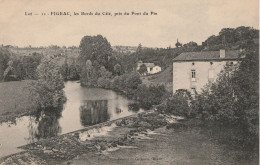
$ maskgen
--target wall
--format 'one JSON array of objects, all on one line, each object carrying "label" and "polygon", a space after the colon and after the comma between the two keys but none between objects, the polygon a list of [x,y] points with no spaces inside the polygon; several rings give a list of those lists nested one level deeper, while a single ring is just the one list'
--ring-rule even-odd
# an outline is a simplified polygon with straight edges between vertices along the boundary
[{"label": "wall", "polygon": [[152,71],[150,71],[150,74],[154,74],[160,72],[161,72],[161,67],[157,66],[156,66],[152,68]]},{"label": "wall", "polygon": [[[232,62],[230,61],[197,61],[191,62],[193,61],[189,62],[173,62],[173,94],[176,90],[181,89],[186,89],[191,90],[191,88],[195,88],[197,92],[201,92],[201,88],[202,88],[210,81],[208,80],[215,81],[217,77],[217,76],[224,67],[224,65],[228,62]],[[192,81],[191,70],[196,70],[196,76],[195,81]],[[214,77],[213,79],[209,79],[209,70],[214,70]],[[231,61],[236,65],[237,61]],[[210,62],[212,62],[212,66],[211,64]],[[194,65],[191,64],[194,63]]]}]

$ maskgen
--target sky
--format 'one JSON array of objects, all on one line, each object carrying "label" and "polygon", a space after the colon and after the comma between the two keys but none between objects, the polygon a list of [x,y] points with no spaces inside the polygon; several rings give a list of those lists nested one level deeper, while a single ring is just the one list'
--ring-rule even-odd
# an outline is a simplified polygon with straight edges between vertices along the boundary
[{"label": "sky", "polygon": [[[35,46],[47,46],[51,45],[66,46],[79,45],[82,37],[86,35],[95,35],[100,34],[107,38],[111,45],[138,46],[139,43],[146,47],[166,47],[170,46],[174,47],[177,39],[183,44],[190,41],[194,41],[200,44],[213,34],[217,35],[220,30],[227,27],[234,28],[241,26],[248,26],[259,29],[259,4],[258,0],[0,0],[0,44],[9,45],[15,45],[21,47],[30,45]],[[82,15],[74,16],[74,12],[80,13],[83,12],[101,12],[100,16],[94,15],[90,16]],[[48,15],[52,12],[70,12],[71,16],[58,16]],[[115,15],[102,15],[103,12],[109,12],[112,14],[119,12],[123,13],[127,12],[131,15],[113,16]],[[149,15],[132,15],[131,12],[140,13],[147,12]],[[33,13],[33,16],[25,15],[25,13]],[[151,11],[157,13],[157,15],[151,15]],[[45,16],[40,15],[45,12]]]}]

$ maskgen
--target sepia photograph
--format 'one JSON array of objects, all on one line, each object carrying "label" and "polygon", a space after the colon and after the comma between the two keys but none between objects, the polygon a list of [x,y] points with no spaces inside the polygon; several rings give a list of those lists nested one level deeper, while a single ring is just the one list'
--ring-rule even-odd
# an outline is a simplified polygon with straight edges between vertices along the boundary
[{"label": "sepia photograph", "polygon": [[259,165],[259,0],[85,0],[0,0],[0,165],[137,165]]}]

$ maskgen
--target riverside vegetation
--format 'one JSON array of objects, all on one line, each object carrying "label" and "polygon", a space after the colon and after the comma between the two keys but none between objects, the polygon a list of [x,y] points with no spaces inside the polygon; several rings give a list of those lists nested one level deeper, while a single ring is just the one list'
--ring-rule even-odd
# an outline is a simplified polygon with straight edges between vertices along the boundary
[{"label": "riverside vegetation", "polygon": [[[236,28],[238,29],[223,29],[218,36],[211,37],[207,40],[218,42],[221,35],[245,34],[250,33],[249,35],[236,36],[234,40],[229,40],[228,48],[236,47],[244,50],[240,59],[239,65],[227,65],[220,74],[217,81],[206,86],[201,94],[196,94],[195,99],[193,99],[188,91],[182,90],[177,91],[174,95],[168,93],[163,85],[158,85],[148,86],[143,84],[139,74],[133,69],[140,56],[144,52],[140,44],[134,56],[126,57],[134,59],[129,66],[114,54],[109,43],[102,35],[83,37],[80,43],[80,54],[73,66],[69,70],[65,60],[63,67],[58,66],[55,57],[42,57],[35,73],[35,79],[30,88],[36,108],[43,113],[48,110],[58,110],[60,105],[65,101],[62,90],[64,86],[63,79],[76,78],[80,78],[80,82],[82,86],[108,88],[123,93],[129,97],[138,101],[138,105],[132,107],[139,106],[149,109],[154,106],[160,114],[170,114],[183,116],[189,119],[202,122],[206,125],[218,128],[220,134],[223,127],[227,128],[231,130],[222,134],[229,135],[224,139],[219,140],[224,143],[231,143],[235,146],[237,145],[243,149],[252,150],[258,153],[258,136],[259,132],[258,127],[258,121],[259,95],[258,91],[259,81],[258,55],[259,49],[257,44],[253,42],[253,38],[258,31],[254,29]],[[1,62],[6,64],[3,79],[13,77],[9,74],[14,71],[13,67],[13,62],[8,62],[8,52],[3,51],[0,55],[5,58]],[[187,44],[186,47],[179,47],[175,50],[184,51],[190,49],[189,45],[194,49],[202,49],[205,44],[198,46],[195,44]],[[178,124],[178,126],[171,124],[166,128],[174,128],[179,127],[185,129],[186,125]],[[74,74],[77,76],[72,76],[67,74]],[[216,49],[213,46],[208,48]],[[217,47],[222,47],[218,43]],[[162,64],[166,60],[161,60]],[[164,63],[166,67],[169,64]],[[178,56],[178,53],[173,55]]]}]

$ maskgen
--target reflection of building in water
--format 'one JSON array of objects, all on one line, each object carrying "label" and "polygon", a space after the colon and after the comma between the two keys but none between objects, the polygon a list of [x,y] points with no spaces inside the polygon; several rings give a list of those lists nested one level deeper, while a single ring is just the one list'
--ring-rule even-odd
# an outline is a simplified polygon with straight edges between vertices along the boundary
[{"label": "reflection of building in water", "polygon": [[84,126],[88,126],[97,124],[103,122],[104,122],[110,119],[108,112],[108,101],[106,100],[84,100],[83,104],[80,107],[80,114],[81,124]]}]

